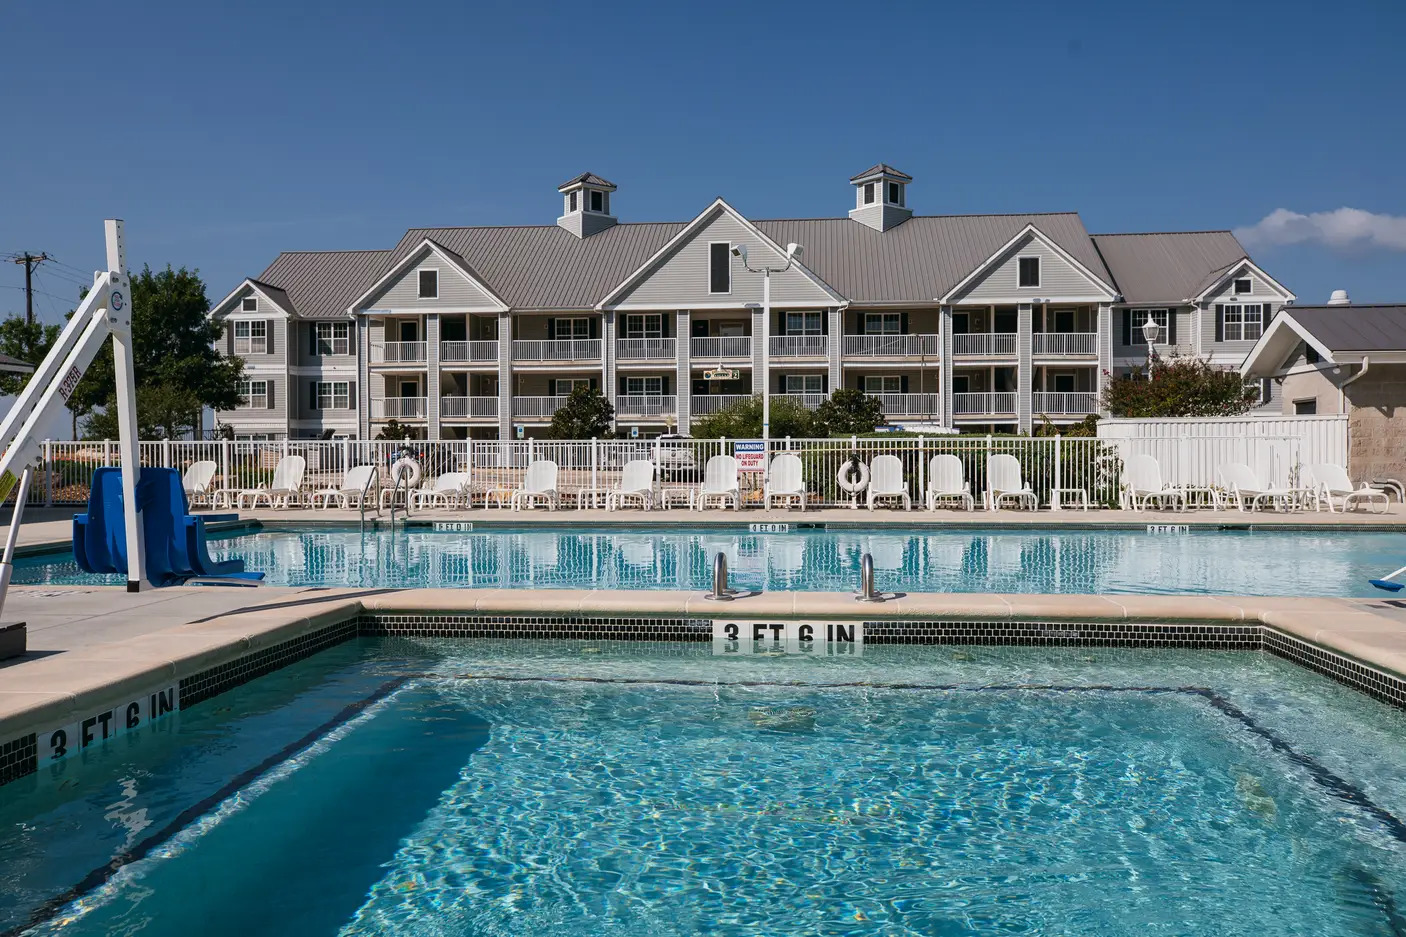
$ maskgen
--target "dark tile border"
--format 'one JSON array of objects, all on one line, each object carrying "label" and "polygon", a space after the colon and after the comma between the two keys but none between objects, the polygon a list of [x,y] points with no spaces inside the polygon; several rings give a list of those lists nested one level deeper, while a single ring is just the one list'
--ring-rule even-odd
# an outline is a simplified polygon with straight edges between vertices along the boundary
[{"label": "dark tile border", "polygon": [[183,710],[195,704],[310,656],[320,651],[357,636],[357,624],[354,618],[301,635],[297,638],[277,644],[218,666],[181,679],[179,685],[179,708]]}]

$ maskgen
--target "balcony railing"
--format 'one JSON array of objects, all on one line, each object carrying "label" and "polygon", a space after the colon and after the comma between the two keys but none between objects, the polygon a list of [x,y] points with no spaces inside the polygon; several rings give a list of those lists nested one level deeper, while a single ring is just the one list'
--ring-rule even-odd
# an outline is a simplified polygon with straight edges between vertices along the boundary
[{"label": "balcony railing", "polygon": [[616,341],[616,354],[618,360],[676,360],[676,340],[672,338],[623,338]]},{"label": "balcony railing", "polygon": [[967,333],[953,335],[953,355],[992,356],[1000,356],[1015,357],[1016,351],[1017,333]]},{"label": "balcony railing", "polygon": [[602,356],[602,341],[598,339],[572,339],[570,340],[514,340],[512,344],[513,360],[521,362],[599,360]]},{"label": "balcony railing", "polygon": [[441,400],[441,416],[446,419],[483,418],[496,418],[498,413],[498,398],[494,396],[443,396]]},{"label": "balcony railing", "polygon": [[846,357],[920,357],[937,358],[940,353],[940,336],[935,334],[886,334],[882,335],[847,335],[843,337],[843,352]]},{"label": "balcony railing", "polygon": [[676,412],[676,395],[622,395],[615,398],[616,414],[634,417],[651,417],[667,415],[673,416]]},{"label": "balcony railing", "polygon": [[779,397],[794,400],[807,409],[814,409],[824,402],[828,399],[828,394],[822,393],[779,393],[770,395],[775,399]]},{"label": "balcony railing", "polygon": [[477,340],[473,341],[456,341],[442,342],[440,346],[440,358],[443,363],[495,363],[498,359],[498,342],[493,340]]},{"label": "balcony railing", "polygon": [[1086,415],[1097,411],[1097,394],[1092,392],[1037,392],[1033,394],[1032,409],[1035,414],[1058,415]]},{"label": "balcony railing", "polygon": [[549,418],[570,399],[566,396],[514,396],[512,400],[513,416],[528,418]]},{"label": "balcony railing", "polygon": [[390,397],[378,399],[372,399],[372,419],[404,419],[408,418],[425,419],[427,412],[428,397]]},{"label": "balcony railing", "polygon": [[880,393],[871,395],[879,400],[884,416],[925,417],[940,421],[942,414],[942,402],[940,394],[930,393],[909,393],[905,394]]},{"label": "balcony railing", "polygon": [[1074,333],[1049,332],[1045,333],[1033,333],[1033,354],[1037,356],[1081,356],[1094,357],[1098,354],[1097,333]]},{"label": "balcony railing", "polygon": [[750,358],[752,351],[752,340],[750,336],[716,336],[690,338],[690,355],[696,361],[704,361],[727,358]]},{"label": "balcony railing", "polygon": [[953,393],[953,415],[965,415],[1012,414],[1016,413],[1016,394],[1012,392],[991,392],[987,393]]},{"label": "balcony railing", "polygon": [[705,415],[718,412],[734,404],[751,399],[751,394],[709,394],[707,395],[695,395],[690,398],[690,405],[693,415]]},{"label": "balcony railing", "polygon": [[424,363],[427,359],[427,343],[420,341],[410,342],[385,342],[381,344],[372,346],[372,363]]},{"label": "balcony railing", "polygon": [[823,335],[792,335],[788,336],[773,336],[770,340],[770,354],[772,358],[791,357],[825,357],[827,353],[827,337]]}]

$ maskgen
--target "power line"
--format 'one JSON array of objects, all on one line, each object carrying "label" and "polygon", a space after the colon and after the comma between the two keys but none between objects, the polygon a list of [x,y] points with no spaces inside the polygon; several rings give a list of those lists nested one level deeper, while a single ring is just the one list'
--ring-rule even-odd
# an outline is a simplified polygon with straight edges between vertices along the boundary
[{"label": "power line", "polygon": [[32,276],[34,268],[45,261],[50,259],[46,253],[35,256],[25,251],[23,255],[12,259],[12,263],[23,264],[25,271],[26,310],[26,323],[32,325],[34,320],[33,309],[33,299]]},{"label": "power line", "polygon": [[[76,303],[76,300],[54,294],[41,290],[32,290],[33,294],[46,296],[60,301],[66,303]],[[25,288],[23,287],[0,284],[0,288],[11,289],[24,292]]]}]

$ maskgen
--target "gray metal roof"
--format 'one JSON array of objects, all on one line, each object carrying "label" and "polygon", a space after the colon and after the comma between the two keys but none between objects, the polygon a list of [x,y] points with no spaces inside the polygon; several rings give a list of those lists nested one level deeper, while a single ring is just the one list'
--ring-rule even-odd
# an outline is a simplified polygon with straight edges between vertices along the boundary
[{"label": "gray metal roof", "polygon": [[1214,276],[1249,255],[1230,231],[1201,231],[1127,234],[1097,234],[1091,236],[1126,303],[1135,304],[1178,304],[1204,291]]},{"label": "gray metal roof", "polygon": [[1303,307],[1297,306],[1286,306],[1281,314],[1288,315],[1331,352],[1373,352],[1406,351],[1406,305],[1360,305]]},{"label": "gray metal roof", "polygon": [[912,181],[911,176],[885,163],[880,163],[851,177],[851,182],[856,182],[867,177],[883,174],[889,175],[903,180]]},{"label": "gray metal roof", "polygon": [[558,190],[580,183],[588,184],[611,189],[616,189],[615,184],[593,173],[586,172],[563,183],[558,187]]},{"label": "gray metal roof", "polygon": [[254,284],[284,311],[292,314],[294,309],[291,299],[285,290],[277,286],[251,277],[250,282]]},{"label": "gray metal roof", "polygon": [[0,371],[12,373],[33,373],[34,366],[17,358],[4,354],[0,354]]},{"label": "gray metal roof", "polygon": [[[304,318],[337,318],[345,316],[350,303],[367,290],[387,267],[390,250],[361,250],[352,251],[282,252],[257,279],[262,285],[275,286],[285,292],[284,298],[290,305],[285,307],[289,312]],[[278,297],[270,296],[277,301],[283,303]]]}]

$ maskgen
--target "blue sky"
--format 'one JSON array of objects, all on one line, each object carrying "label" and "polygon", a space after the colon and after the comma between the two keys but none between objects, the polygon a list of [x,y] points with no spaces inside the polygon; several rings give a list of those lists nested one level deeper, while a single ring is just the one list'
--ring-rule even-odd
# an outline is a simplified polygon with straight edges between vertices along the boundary
[{"label": "blue sky", "polygon": [[[215,300],[283,250],[390,247],[409,225],[552,223],[561,206],[554,186],[587,169],[619,184],[613,207],[622,220],[689,219],[720,194],[751,218],[842,215],[853,203],[847,177],[880,160],[913,174],[908,201],[920,214],[1079,210],[1090,232],[1237,228],[1255,258],[1308,303],[1344,286],[1357,301],[1406,300],[1406,122],[1399,40],[1406,32],[1406,3],[1364,2],[942,3],[599,4],[291,2],[97,4],[83,0],[10,11],[0,32],[0,86],[7,88],[0,151],[0,252],[48,251],[69,267],[41,267],[39,313],[57,320],[82,274],[102,262],[101,218],[126,218],[131,263],[199,267]],[[0,313],[22,310],[21,269],[0,264]]]}]

